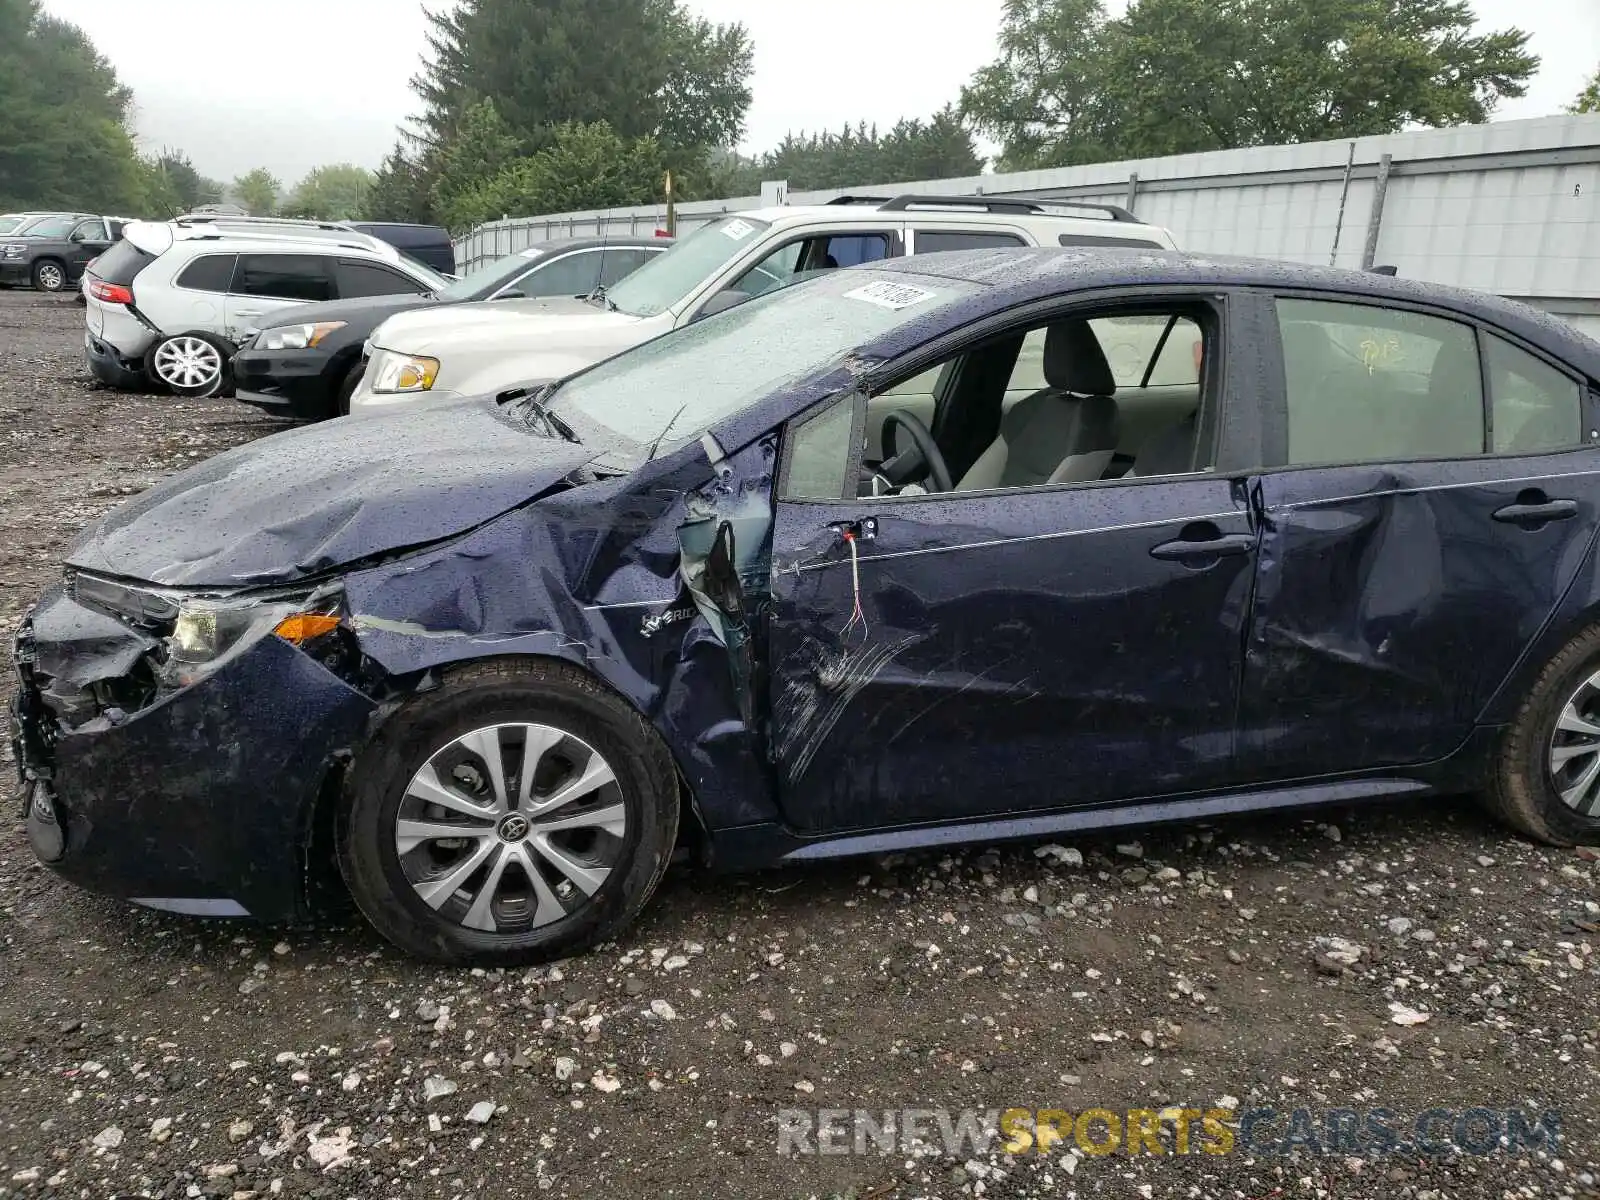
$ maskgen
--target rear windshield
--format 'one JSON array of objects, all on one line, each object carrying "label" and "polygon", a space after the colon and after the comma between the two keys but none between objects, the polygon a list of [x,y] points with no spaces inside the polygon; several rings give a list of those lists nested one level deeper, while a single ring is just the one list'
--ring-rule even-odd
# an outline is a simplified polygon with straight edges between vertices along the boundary
[{"label": "rear windshield", "polygon": [[92,273],[105,282],[130,287],[136,276],[150,263],[154,261],[155,256],[141,249],[130,241],[123,239],[115,243],[95,260]]}]

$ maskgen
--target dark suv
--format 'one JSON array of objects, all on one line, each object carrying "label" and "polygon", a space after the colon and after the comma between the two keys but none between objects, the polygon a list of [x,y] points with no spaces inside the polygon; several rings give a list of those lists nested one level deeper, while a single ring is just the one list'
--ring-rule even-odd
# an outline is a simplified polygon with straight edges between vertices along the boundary
[{"label": "dark suv", "polygon": [[40,291],[58,293],[80,280],[87,265],[120,237],[127,219],[77,213],[45,215],[21,226],[0,244],[0,284],[29,285]]}]

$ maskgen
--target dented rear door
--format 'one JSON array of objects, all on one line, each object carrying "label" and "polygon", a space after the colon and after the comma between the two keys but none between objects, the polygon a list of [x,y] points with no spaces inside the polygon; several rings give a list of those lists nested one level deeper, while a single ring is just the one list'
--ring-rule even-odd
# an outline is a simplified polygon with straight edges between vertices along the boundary
[{"label": "dented rear door", "polygon": [[[1249,777],[1267,781],[1423,763],[1447,756],[1465,742],[1485,707],[1551,616],[1592,547],[1600,520],[1600,450],[1590,448],[1594,403],[1582,378],[1496,331],[1441,310],[1406,310],[1278,298],[1284,371],[1277,456],[1284,466],[1261,476],[1255,495],[1261,517],[1261,545],[1240,712],[1239,767]],[[1382,462],[1318,462],[1381,456]]]}]

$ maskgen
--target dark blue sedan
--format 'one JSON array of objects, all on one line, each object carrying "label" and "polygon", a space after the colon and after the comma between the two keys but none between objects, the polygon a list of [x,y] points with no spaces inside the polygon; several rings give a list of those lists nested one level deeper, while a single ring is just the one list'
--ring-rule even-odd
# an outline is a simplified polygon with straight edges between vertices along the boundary
[{"label": "dark blue sedan", "polygon": [[403,416],[345,420],[264,438],[169,479],[89,529],[20,633],[14,727],[35,853],[69,879],[161,910],[282,920],[310,915],[333,863],[365,916],[397,946],[435,961],[516,964],[611,937],[641,911],[680,844],[728,868],[1377,797],[1476,791],[1523,833],[1558,844],[1600,837],[1599,347],[1552,317],[1491,297],[1368,275],[1158,252],[1015,250],[926,256],[833,273],[724,312],[555,384]]}]

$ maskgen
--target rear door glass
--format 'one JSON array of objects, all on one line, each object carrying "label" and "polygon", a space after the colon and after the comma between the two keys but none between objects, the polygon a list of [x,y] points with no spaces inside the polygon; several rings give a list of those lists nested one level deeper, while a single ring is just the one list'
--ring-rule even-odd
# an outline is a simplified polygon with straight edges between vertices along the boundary
[{"label": "rear door glass", "polygon": [[334,299],[332,282],[326,270],[327,260],[319,256],[278,254],[252,254],[240,256],[239,267],[233,282],[232,293],[238,295],[314,302]]}]

